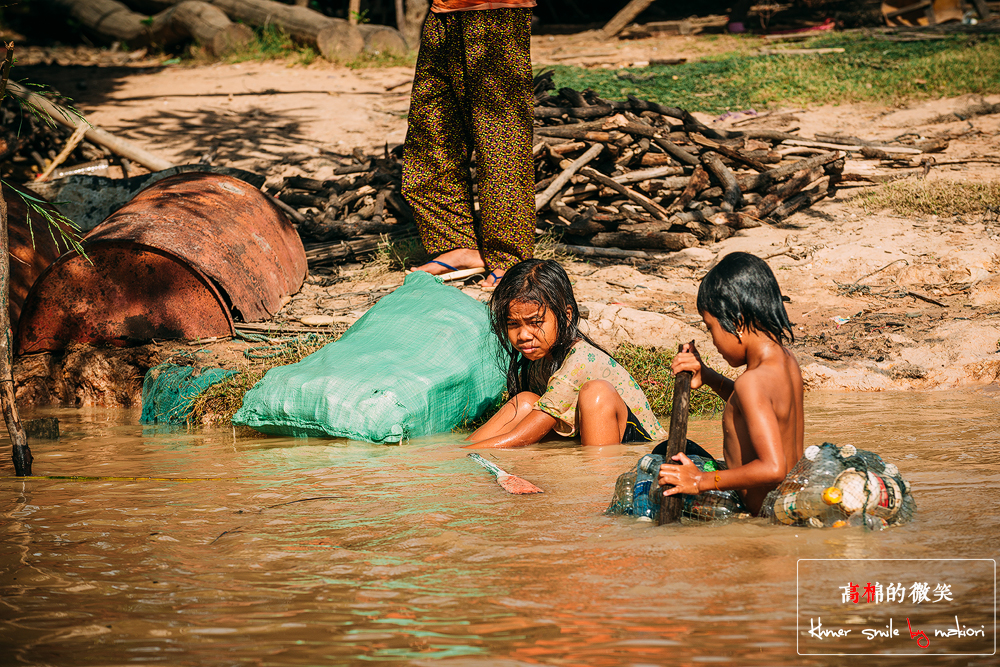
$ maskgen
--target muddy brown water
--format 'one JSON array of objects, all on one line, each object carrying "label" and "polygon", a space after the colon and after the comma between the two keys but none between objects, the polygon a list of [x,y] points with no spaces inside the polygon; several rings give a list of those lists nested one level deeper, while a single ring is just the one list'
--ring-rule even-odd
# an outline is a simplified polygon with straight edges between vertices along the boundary
[{"label": "muddy brown water", "polygon": [[[993,559],[1000,543],[1000,396],[964,392],[807,395],[807,445],[827,440],[879,451],[912,483],[919,510],[914,523],[873,534],[860,528],[815,530],[751,524],[661,527],[603,515],[617,476],[645,451],[632,445],[587,451],[561,442],[492,455],[502,467],[543,487],[544,495],[508,496],[458,448],[460,436],[448,435],[391,447],[352,442],[236,436],[229,430],[198,431],[138,425],[137,412],[63,409],[44,412],[61,418],[62,440],[33,445],[35,475],[105,477],[110,479],[14,479],[8,458],[4,462],[0,510],[0,663],[42,665],[316,665],[382,662],[401,664],[545,664],[590,665],[678,664],[805,665],[845,664],[870,658],[799,655],[809,624],[797,615],[797,571],[802,559]],[[963,621],[993,617],[994,581],[982,568],[928,566],[928,561],[902,562],[893,575],[905,584],[945,577],[956,594],[952,608],[912,605],[892,619],[928,625],[960,613]],[[880,607],[846,617],[855,631],[834,643],[834,652],[910,651],[910,637],[879,642],[859,635],[859,627],[882,627],[890,610]],[[936,637],[918,664],[995,664],[995,656],[945,656]],[[694,421],[689,434],[714,453],[720,452],[719,421]],[[821,564],[800,587],[828,591],[843,584],[838,574],[827,581]],[[828,628],[840,611],[826,607]]]}]

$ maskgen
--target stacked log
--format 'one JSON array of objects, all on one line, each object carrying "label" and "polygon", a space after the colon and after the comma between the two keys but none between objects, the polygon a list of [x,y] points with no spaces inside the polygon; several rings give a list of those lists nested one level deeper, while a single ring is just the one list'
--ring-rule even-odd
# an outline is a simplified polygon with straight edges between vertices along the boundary
[{"label": "stacked log", "polygon": [[[118,41],[127,43],[130,48],[151,45],[168,45],[187,39],[195,39],[214,55],[222,55],[251,41],[254,33],[244,24],[258,26],[277,25],[297,42],[316,47],[327,60],[352,60],[362,52],[404,54],[408,51],[407,42],[399,31],[387,26],[354,25],[345,20],[333,18],[303,6],[296,6],[268,0],[49,0],[58,9],[81,24],[89,34],[106,42]],[[143,13],[151,10],[160,10],[150,17]]]},{"label": "stacked log", "polygon": [[[784,160],[776,147],[783,139],[768,131],[730,132],[707,127],[684,110],[630,97],[625,101],[604,100],[591,92],[564,88],[552,95],[551,75],[543,74],[536,79],[536,189],[542,191],[535,204],[543,226],[557,231],[571,244],[662,251],[674,251],[727,238],[739,230],[779,222],[798,209],[831,194],[839,181],[845,165],[844,153],[836,150],[816,150],[814,156],[792,162]],[[584,167],[577,158],[589,158],[594,162]],[[558,181],[571,173],[565,185]]]},{"label": "stacked log", "polygon": [[[833,194],[843,179],[847,155],[913,167],[912,159],[925,160],[924,152],[943,150],[947,143],[881,145],[854,137],[823,135],[813,138],[768,129],[724,130],[706,126],[685,110],[631,97],[624,101],[604,100],[592,92],[563,88],[552,94],[551,72],[536,76],[534,155],[537,227],[561,238],[565,251],[596,257],[641,257],[719,242],[746,228],[782,224],[787,217]],[[277,196],[298,215],[299,228],[315,261],[333,262],[376,249],[380,240],[416,236],[412,214],[400,194],[400,149],[376,158],[355,155],[352,162],[339,166],[337,179],[322,181],[300,177],[286,178]],[[863,177],[847,174],[846,179],[858,180]]]},{"label": "stacked log", "polygon": [[327,265],[372,252],[383,242],[415,237],[417,233],[412,212],[400,194],[401,188],[402,165],[399,150],[377,157],[366,157],[358,151],[350,159],[334,169],[335,178],[323,180],[300,176],[286,177],[275,194],[282,207],[291,213],[306,246],[310,267]]}]

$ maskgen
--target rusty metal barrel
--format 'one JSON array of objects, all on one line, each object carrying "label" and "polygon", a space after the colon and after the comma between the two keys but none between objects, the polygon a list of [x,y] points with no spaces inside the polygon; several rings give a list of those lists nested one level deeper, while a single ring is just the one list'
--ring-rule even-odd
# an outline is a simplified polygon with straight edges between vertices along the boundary
[{"label": "rusty metal barrel", "polygon": [[94,229],[82,240],[86,256],[67,252],[39,278],[24,301],[18,330],[17,349],[20,354],[60,350],[73,343],[132,345],[155,339],[188,339],[234,335],[234,321],[267,321],[279,310],[285,298],[299,289],[306,274],[306,258],[300,238],[284,214],[261,191],[233,177],[203,173],[182,173],[154,183]]}]

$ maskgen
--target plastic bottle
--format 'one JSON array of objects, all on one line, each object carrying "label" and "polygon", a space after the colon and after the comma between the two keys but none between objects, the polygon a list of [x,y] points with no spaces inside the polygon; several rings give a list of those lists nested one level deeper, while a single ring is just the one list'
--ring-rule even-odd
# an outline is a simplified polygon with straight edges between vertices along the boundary
[{"label": "plastic bottle", "polygon": [[605,511],[606,514],[615,515],[633,515],[633,488],[636,475],[635,471],[630,469],[620,475],[617,479],[613,498],[609,506]]},{"label": "plastic bottle", "polygon": [[871,513],[885,520],[890,520],[898,513],[903,501],[903,492],[900,485],[893,477],[886,475],[878,475],[869,471],[868,475],[870,488],[874,488],[878,500]]},{"label": "plastic bottle", "polygon": [[862,511],[886,520],[893,518],[899,512],[903,499],[903,488],[893,477],[878,475],[870,471],[866,473],[850,468],[837,477],[835,486],[841,490],[843,495],[842,504],[844,511],[850,514]]},{"label": "plastic bottle", "polygon": [[724,521],[732,519],[739,515],[737,506],[733,500],[730,492],[706,491],[696,495],[685,497],[684,516],[701,521]]},{"label": "plastic bottle", "polygon": [[660,467],[664,462],[664,458],[659,455],[648,454],[642,457],[637,464],[636,481],[633,490],[633,514],[638,518],[655,519],[654,513],[659,510],[650,500],[650,492],[658,487],[658,476]]},{"label": "plastic bottle", "polygon": [[773,510],[775,518],[782,523],[788,525],[794,524],[798,519],[796,511],[797,493],[789,493],[775,499]]},{"label": "plastic bottle", "polygon": [[841,499],[840,494],[831,490],[834,486],[836,480],[843,470],[843,466],[838,457],[836,447],[829,443],[823,443],[814,454],[811,460],[811,465],[806,474],[808,480],[802,489],[797,492],[794,507],[794,516],[798,519],[806,519],[826,513],[832,506],[839,506]]},{"label": "plastic bottle", "polygon": [[794,506],[794,515],[799,519],[805,519],[825,514],[830,508],[841,510],[842,493],[840,489],[832,485],[824,488],[819,485],[815,486],[811,484],[797,493]]}]

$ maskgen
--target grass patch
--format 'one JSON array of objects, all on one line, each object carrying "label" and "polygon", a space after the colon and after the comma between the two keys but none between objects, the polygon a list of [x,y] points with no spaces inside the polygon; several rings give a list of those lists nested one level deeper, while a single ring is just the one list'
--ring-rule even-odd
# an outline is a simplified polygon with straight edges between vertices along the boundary
[{"label": "grass patch", "polygon": [[[845,48],[845,53],[804,56],[762,56],[749,48],[708,57],[700,61],[676,66],[655,66],[617,70],[554,66],[556,87],[591,88],[606,99],[621,99],[630,94],[671,106],[711,113],[754,108],[760,110],[775,104],[787,106],[865,102],[894,105],[912,100],[969,93],[991,94],[1000,92],[1000,35],[954,35],[938,40],[914,42],[890,42],[856,34],[834,34],[817,37],[795,48]],[[759,38],[746,37],[748,47],[763,45]]]},{"label": "grass patch", "polygon": [[1000,211],[1000,183],[979,183],[942,180],[931,181],[910,178],[887,183],[859,194],[856,199],[868,214],[888,209],[902,216],[925,215],[951,216],[984,213],[989,210]]},{"label": "grass patch", "polygon": [[222,62],[235,63],[250,61],[265,61],[279,59],[287,59],[291,64],[308,65],[314,61],[319,55],[317,51],[311,47],[298,44],[279,26],[272,24],[261,27],[254,27],[255,40],[228,53],[224,58]]},{"label": "grass patch", "polygon": [[365,269],[369,277],[375,277],[394,270],[398,271],[405,270],[425,263],[430,257],[424,249],[419,237],[390,240],[380,243],[365,265]]},{"label": "grass patch", "polygon": [[[195,399],[189,419],[189,423],[207,425],[230,424],[233,417],[242,405],[245,394],[272,368],[295,363],[341,337],[340,333],[328,335],[312,334],[287,341],[280,345],[272,345],[269,350],[260,350],[261,354],[273,352],[275,356],[251,360],[248,366],[229,378],[210,387]],[[265,343],[260,347],[268,347]]]},{"label": "grass patch", "polygon": [[[667,427],[672,409],[674,377],[670,369],[675,353],[669,349],[648,348],[625,342],[619,345],[612,357],[626,368],[642,389],[650,403],[653,412],[662,423]],[[692,391],[690,403],[690,417],[695,418],[710,418],[720,415],[726,403],[706,386]]]},{"label": "grass patch", "polygon": [[536,237],[533,253],[533,258],[544,260],[554,260],[560,262],[566,260],[570,255],[558,249],[557,245],[561,243],[561,238],[557,233],[552,230],[546,231],[546,233]]}]

